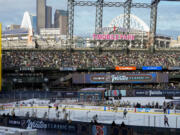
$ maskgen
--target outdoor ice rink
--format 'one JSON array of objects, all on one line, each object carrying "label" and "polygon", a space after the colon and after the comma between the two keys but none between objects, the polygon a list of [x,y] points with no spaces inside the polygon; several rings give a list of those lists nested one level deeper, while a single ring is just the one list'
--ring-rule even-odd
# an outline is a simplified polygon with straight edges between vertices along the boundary
[{"label": "outdoor ice rink", "polygon": [[[161,112],[154,113],[148,112],[150,113],[135,111],[137,112],[132,111],[132,108],[127,108],[128,112],[126,118],[123,118],[123,109],[125,108],[118,109],[118,111],[116,112],[112,110],[108,110],[104,111],[98,106],[91,107],[87,108],[87,106],[79,107],[76,105],[60,105],[58,111],[60,111],[60,114],[58,118],[57,117],[57,112],[55,107],[53,107],[49,109],[47,105],[41,106],[40,106],[36,104],[32,106],[28,105],[27,107],[23,106],[19,107],[19,106],[7,108],[5,110],[1,110],[0,112],[1,116],[4,112],[6,114],[9,113],[10,115],[14,107],[15,111],[15,115],[18,116],[25,116],[28,111],[31,117],[34,111],[36,115],[36,117],[40,118],[44,118],[44,113],[47,112],[47,117],[45,118],[53,119],[64,119],[65,113],[68,113],[67,121],[68,120],[76,121],[91,122],[93,118],[92,117],[97,114],[98,116],[98,123],[112,123],[114,120],[116,124],[120,124],[123,122],[127,125],[147,126],[158,127],[168,127],[168,126],[164,126],[164,115],[168,116],[169,126],[170,128],[180,128],[180,113],[175,114],[173,113],[168,114],[164,114]],[[64,113],[63,108],[66,108]],[[107,106],[106,109],[108,108]]]}]

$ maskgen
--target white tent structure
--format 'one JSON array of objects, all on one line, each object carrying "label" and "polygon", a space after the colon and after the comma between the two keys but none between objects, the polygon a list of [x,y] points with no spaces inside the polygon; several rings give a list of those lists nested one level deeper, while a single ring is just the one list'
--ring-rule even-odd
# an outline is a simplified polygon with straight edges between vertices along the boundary
[{"label": "white tent structure", "polygon": [[30,36],[34,35],[33,34],[32,30],[33,31],[32,23],[31,16],[29,13],[30,12],[25,12],[22,20],[21,27],[22,28],[28,29],[29,31]]},{"label": "white tent structure", "polygon": [[28,44],[31,44],[32,43],[33,29],[32,23],[33,24],[31,17],[32,18],[30,14],[28,14],[30,13],[26,11],[24,14],[21,25],[21,29],[22,28],[28,29],[29,32],[28,37]]}]

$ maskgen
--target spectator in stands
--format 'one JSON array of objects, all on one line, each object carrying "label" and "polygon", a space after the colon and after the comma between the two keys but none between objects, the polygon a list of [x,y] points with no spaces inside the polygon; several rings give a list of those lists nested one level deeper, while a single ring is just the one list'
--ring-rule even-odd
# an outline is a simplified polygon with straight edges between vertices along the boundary
[{"label": "spectator in stands", "polygon": [[[38,67],[42,68],[46,67],[50,68],[67,67],[72,67],[72,65],[75,67],[83,68],[92,67],[109,67],[110,64],[113,68],[117,65],[130,66],[130,65],[139,66],[153,66],[151,65],[158,66],[180,66],[179,53],[171,52],[157,52],[153,54],[149,54],[146,52],[132,52],[128,54],[124,53],[114,52],[113,53],[109,52],[102,52],[100,55],[99,53],[86,51],[87,52],[75,52],[71,53],[64,51],[11,51],[5,51],[2,58],[3,58],[3,67],[14,67],[19,66]],[[175,87],[174,83],[170,86],[175,89]]]},{"label": "spectator in stands", "polygon": [[95,125],[99,124],[96,119],[94,122]]},{"label": "spectator in stands", "polygon": [[5,113],[4,112],[2,116],[5,117],[6,117]]},{"label": "spectator in stands", "polygon": [[6,117],[9,117],[10,115],[11,114],[7,113]]},{"label": "spectator in stands", "polygon": [[116,126],[116,124],[114,120],[111,125],[112,126]]},{"label": "spectator in stands", "polygon": [[123,121],[121,124],[121,127],[125,127],[125,123]]},{"label": "spectator in stands", "polygon": [[94,124],[92,119],[90,123],[92,126]]},{"label": "spectator in stands", "polygon": [[136,106],[136,108],[141,108],[141,104],[139,103],[137,103]]}]

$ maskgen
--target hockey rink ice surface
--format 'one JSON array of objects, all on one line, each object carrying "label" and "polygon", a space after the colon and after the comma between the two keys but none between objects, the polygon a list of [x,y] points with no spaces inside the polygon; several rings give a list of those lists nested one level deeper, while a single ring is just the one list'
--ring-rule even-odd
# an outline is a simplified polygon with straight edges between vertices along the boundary
[{"label": "hockey rink ice surface", "polygon": [[[36,116],[39,118],[43,118],[45,112],[47,112],[47,118],[51,119],[59,119],[59,120],[64,118],[65,113],[68,113],[68,120],[70,119],[74,121],[78,121],[89,122],[91,121],[93,116],[97,114],[98,116],[98,120],[96,120],[100,123],[112,123],[112,121],[115,121],[116,124],[120,124],[123,122],[127,125],[147,126],[158,127],[166,127],[168,126],[164,126],[164,114],[156,114],[132,112],[128,112],[126,118],[123,118],[123,112],[104,111],[96,110],[98,111],[87,109],[89,110],[84,110],[67,108],[66,110],[67,111],[63,112],[61,107],[57,110],[60,111],[60,117],[58,118],[56,116],[57,111],[56,111],[54,107],[50,109],[49,110],[47,106],[41,107],[35,106],[37,107],[30,107],[26,108],[21,107],[15,108],[15,112],[16,116],[25,116],[26,112],[29,111],[31,117],[33,112],[36,112]],[[172,128],[180,128],[180,115],[172,114],[166,114],[167,118],[168,116],[169,127]],[[11,108],[12,109],[8,109],[1,111],[0,110],[0,114],[7,113],[11,114],[11,113],[13,109]]]}]

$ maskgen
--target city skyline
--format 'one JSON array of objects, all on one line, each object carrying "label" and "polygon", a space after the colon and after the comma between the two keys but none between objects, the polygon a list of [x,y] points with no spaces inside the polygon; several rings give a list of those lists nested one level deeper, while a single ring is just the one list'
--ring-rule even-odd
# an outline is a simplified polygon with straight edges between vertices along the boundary
[{"label": "city skyline", "polygon": [[[180,7],[180,2],[160,2],[159,6],[158,7],[157,28],[157,32],[165,35],[174,36],[180,35],[179,30],[180,32],[180,16],[179,11],[180,13],[179,5]],[[4,5],[0,10],[1,14],[0,15],[1,20],[0,21],[3,25],[3,28],[8,25],[13,24],[20,24],[23,16],[23,12],[27,11],[33,14],[36,14],[36,0],[26,0],[26,2],[23,1],[25,0],[18,0],[14,1],[10,0],[5,0],[7,1],[0,0],[0,5]],[[95,21],[95,16],[96,8],[94,7],[75,7],[75,15],[74,30],[75,34],[78,34],[93,33],[95,28],[94,29]],[[103,27],[107,27],[109,23],[110,23],[112,19],[121,14],[123,14],[123,8],[104,8],[103,17]],[[133,8],[131,13],[137,16],[147,23],[149,27],[150,13],[150,9],[135,9]],[[47,0],[47,4],[48,6],[52,6],[53,10],[53,14],[56,9],[67,10],[67,1],[65,0],[55,0],[51,1]],[[134,0],[133,2],[139,2],[138,0]],[[148,0],[144,1],[142,2],[149,2]],[[110,0],[113,1],[120,1],[118,0]],[[51,19],[54,20],[54,18]]]}]

